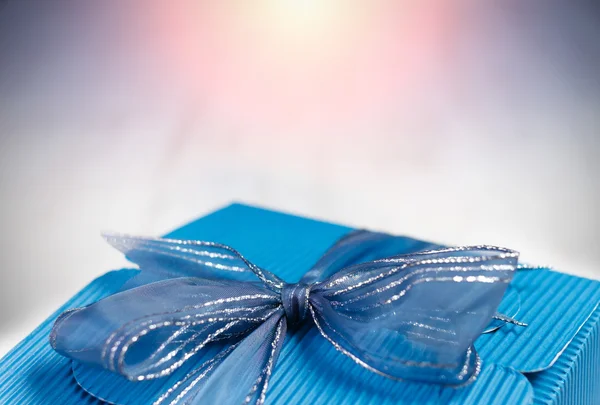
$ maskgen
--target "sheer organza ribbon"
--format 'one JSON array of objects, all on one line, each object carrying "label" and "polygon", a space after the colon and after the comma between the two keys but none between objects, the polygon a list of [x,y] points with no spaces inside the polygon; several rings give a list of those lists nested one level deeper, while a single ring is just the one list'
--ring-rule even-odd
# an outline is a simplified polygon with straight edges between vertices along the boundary
[{"label": "sheer organza ribbon", "polygon": [[154,404],[262,404],[288,328],[310,321],[335,348],[361,366],[389,378],[455,386],[465,385],[475,380],[480,370],[480,360],[472,344],[494,318],[504,322],[517,322],[495,312],[518,265],[518,252],[485,245],[447,248],[420,242],[410,248],[411,254],[397,255],[406,251],[406,238],[365,231],[354,231],[342,238],[296,283],[290,284],[252,263],[231,247],[219,243],[110,235],[105,238],[140,267],[141,272],[127,283],[121,291],[86,307],[66,311],[56,321],[49,340],[55,350],[79,363],[98,366],[136,382],[175,376],[172,384],[155,398]]}]

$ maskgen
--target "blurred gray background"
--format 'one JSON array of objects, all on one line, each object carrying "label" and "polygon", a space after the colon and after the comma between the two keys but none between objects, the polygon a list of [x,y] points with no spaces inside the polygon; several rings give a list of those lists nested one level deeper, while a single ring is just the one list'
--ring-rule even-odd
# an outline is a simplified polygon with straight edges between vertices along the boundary
[{"label": "blurred gray background", "polygon": [[98,237],[103,230],[159,235],[234,200],[346,224],[413,236],[451,244],[491,243],[518,249],[527,262],[552,265],[568,273],[600,280],[598,257],[600,233],[600,7],[593,1],[422,2],[273,0],[209,2],[5,0],[0,6],[0,356],[94,277],[126,263]]}]

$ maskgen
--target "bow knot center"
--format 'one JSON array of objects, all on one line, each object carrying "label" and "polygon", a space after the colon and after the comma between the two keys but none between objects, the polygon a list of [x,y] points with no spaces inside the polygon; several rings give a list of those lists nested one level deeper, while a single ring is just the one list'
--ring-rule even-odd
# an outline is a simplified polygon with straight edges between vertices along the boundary
[{"label": "bow knot center", "polygon": [[302,283],[295,284],[285,284],[281,292],[281,298],[286,317],[289,323],[293,325],[301,322],[306,318],[308,311],[308,303],[310,291],[310,286]]}]

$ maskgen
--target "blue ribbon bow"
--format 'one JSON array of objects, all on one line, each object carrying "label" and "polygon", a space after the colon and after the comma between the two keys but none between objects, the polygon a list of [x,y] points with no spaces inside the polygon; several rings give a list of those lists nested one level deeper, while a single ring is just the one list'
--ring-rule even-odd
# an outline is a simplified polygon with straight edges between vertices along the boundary
[{"label": "blue ribbon bow", "polygon": [[[86,307],[66,311],[57,319],[49,339],[57,352],[74,360],[77,367],[98,366],[135,382],[168,379],[169,383],[154,399],[155,404],[245,403],[262,404],[288,328],[311,321],[332,345],[359,365],[389,378],[455,386],[465,385],[475,380],[480,370],[480,360],[472,344],[494,318],[507,322],[513,319],[494,314],[518,264],[518,253],[509,249],[487,246],[444,248],[422,242],[410,247],[411,254],[396,255],[406,251],[406,239],[367,231],[354,231],[342,238],[295,284],[288,284],[275,275],[251,263],[231,247],[213,242],[110,236],[106,239],[143,270],[125,285],[122,291]],[[82,387],[93,394],[88,382],[77,379]]]}]

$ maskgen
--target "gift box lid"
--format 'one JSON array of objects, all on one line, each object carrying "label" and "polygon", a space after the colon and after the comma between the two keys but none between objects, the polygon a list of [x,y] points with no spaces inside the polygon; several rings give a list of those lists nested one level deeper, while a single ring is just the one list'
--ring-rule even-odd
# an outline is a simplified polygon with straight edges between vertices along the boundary
[{"label": "gift box lid", "polygon": [[[460,389],[390,380],[363,369],[337,351],[310,325],[301,328],[288,336],[275,370],[266,403],[385,404],[449,403],[453,404],[486,403],[531,403],[534,398],[534,388],[524,373],[534,373],[553,367],[567,347],[577,352],[575,345],[582,345],[586,342],[574,339],[598,308],[600,300],[600,283],[543,269],[518,271],[502,306],[512,310],[519,306],[518,318],[530,325],[526,329],[507,325],[494,333],[482,335],[475,343],[484,363],[481,375],[475,383]],[[337,239],[349,232],[350,228],[238,204],[233,204],[167,234],[170,238],[211,240],[235,247],[254,263],[271,271],[289,282],[297,281]],[[123,270],[108,273],[93,282],[62,307],[0,361],[0,403],[17,404],[61,403],[65,404],[94,403],[95,399],[81,390],[73,378],[68,360],[55,353],[48,344],[48,335],[55,317],[65,309],[85,305],[115,292],[135,274],[136,270]],[[552,391],[557,385],[543,384],[535,389]],[[125,398],[135,398],[136,392],[117,393]]]}]

